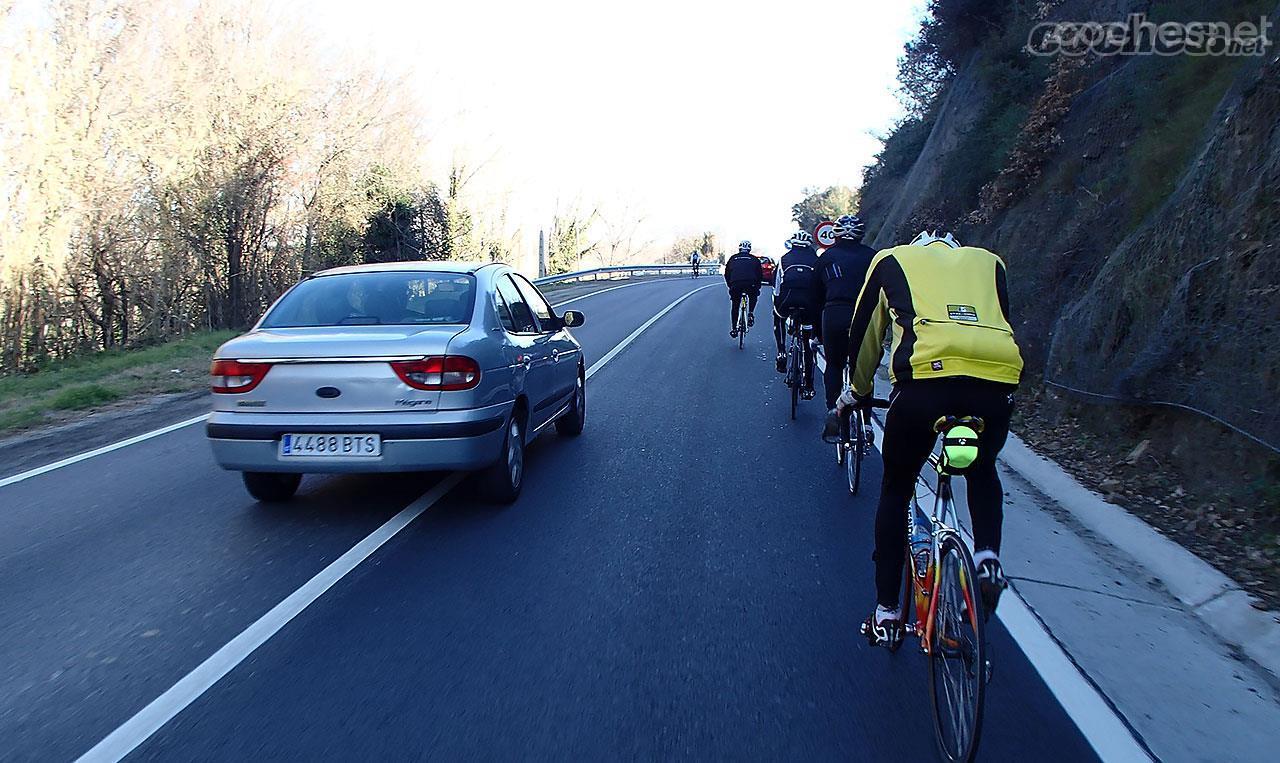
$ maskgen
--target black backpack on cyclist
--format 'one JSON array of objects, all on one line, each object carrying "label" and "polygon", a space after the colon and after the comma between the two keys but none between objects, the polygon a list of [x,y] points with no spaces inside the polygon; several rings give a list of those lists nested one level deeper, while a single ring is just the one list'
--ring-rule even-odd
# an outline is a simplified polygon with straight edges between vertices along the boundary
[{"label": "black backpack on cyclist", "polygon": [[795,308],[810,307],[817,293],[817,283],[818,275],[816,270],[813,266],[803,263],[793,263],[783,268],[780,277],[777,304],[785,308]]}]

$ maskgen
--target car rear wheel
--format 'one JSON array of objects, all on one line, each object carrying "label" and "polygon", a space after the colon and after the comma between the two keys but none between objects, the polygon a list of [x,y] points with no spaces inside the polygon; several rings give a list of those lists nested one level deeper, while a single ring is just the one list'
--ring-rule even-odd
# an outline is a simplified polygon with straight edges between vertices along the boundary
[{"label": "car rear wheel", "polygon": [[556,421],[556,429],[559,434],[567,436],[577,436],[581,434],[585,425],[586,402],[585,395],[585,381],[581,371],[577,378],[573,402],[569,410]]},{"label": "car rear wheel", "polygon": [[525,445],[524,424],[519,410],[513,412],[508,424],[501,455],[498,461],[481,473],[481,487],[486,497],[495,503],[508,504],[513,503],[519,497],[523,482]]},{"label": "car rear wheel", "polygon": [[292,498],[300,484],[302,474],[282,473],[244,472],[241,477],[249,494],[260,502],[283,502]]}]

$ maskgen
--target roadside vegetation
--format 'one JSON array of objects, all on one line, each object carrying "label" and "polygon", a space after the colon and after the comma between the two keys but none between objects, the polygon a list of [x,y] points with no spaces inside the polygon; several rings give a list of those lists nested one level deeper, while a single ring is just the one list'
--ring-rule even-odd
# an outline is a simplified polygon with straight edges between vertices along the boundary
[{"label": "roadside vegetation", "polygon": [[0,437],[24,429],[65,421],[88,410],[98,409],[114,404],[130,404],[159,394],[196,392],[207,388],[210,358],[217,347],[235,334],[231,330],[199,333],[163,344],[144,348],[111,350],[67,360],[53,361],[33,371],[0,377]]},{"label": "roadside vegetation", "polygon": [[503,234],[504,211],[472,200],[468,190],[478,168],[456,161],[438,186],[416,147],[424,142],[422,110],[405,81],[373,67],[364,56],[319,47],[304,20],[282,6],[237,0],[203,0],[178,4],[153,0],[48,0],[16,4],[0,2],[0,99],[6,106],[0,125],[0,374],[30,371],[57,361],[108,350],[150,346],[195,332],[242,328],[301,274],[330,266],[402,259],[495,259],[505,257],[513,244]]},{"label": "roadside vegetation", "polygon": [[825,189],[811,188],[804,190],[805,195],[803,199],[792,206],[792,220],[802,229],[812,233],[821,222],[828,220],[833,221],[842,215],[852,214],[857,210],[859,198],[858,191],[844,186],[832,186]]}]

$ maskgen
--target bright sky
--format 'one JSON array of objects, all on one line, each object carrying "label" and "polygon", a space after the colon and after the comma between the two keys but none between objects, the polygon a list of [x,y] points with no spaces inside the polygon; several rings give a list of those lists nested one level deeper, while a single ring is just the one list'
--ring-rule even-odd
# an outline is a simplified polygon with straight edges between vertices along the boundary
[{"label": "bright sky", "polygon": [[543,2],[484,0],[323,0],[311,5],[312,21],[348,46],[366,46],[393,68],[413,70],[430,115],[431,156],[442,177],[455,151],[473,163],[488,160],[477,179],[489,193],[507,195],[512,223],[525,231],[521,248],[536,248],[537,227],[548,224],[558,205],[644,220],[644,238],[664,248],[678,235],[713,229],[725,248],[746,237],[776,256],[790,231],[789,210],[805,186],[859,185],[862,169],[880,147],[872,132],[881,132],[901,113],[894,92],[897,57],[917,27],[924,0],[812,0],[784,3],[550,0]]}]

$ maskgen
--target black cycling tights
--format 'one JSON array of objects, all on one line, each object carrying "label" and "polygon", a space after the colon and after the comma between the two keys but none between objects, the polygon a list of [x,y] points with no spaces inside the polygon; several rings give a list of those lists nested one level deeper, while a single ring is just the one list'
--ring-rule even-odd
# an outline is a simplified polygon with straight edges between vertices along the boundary
[{"label": "black cycling tights", "polygon": [[908,381],[896,386],[890,398],[892,404],[886,414],[882,447],[883,477],[875,527],[875,553],[877,600],[880,605],[895,609],[900,605],[907,526],[906,512],[917,478],[935,444],[934,422],[941,416],[980,416],[985,422],[979,437],[979,458],[965,475],[975,549],[999,551],[1003,516],[1003,492],[995,461],[1007,438],[1015,386],[966,377],[946,378]]},{"label": "black cycling tights", "polygon": [[854,309],[854,305],[834,303],[825,306],[822,315],[822,340],[826,365],[824,373],[824,382],[827,410],[834,409],[843,386],[843,369],[850,359],[849,329]]},{"label": "black cycling tights", "polygon": [[737,316],[740,302],[744,296],[749,297],[749,310],[750,314],[754,315],[759,295],[759,290],[749,290],[738,288],[730,287],[731,307],[731,328],[736,328],[737,324]]}]

